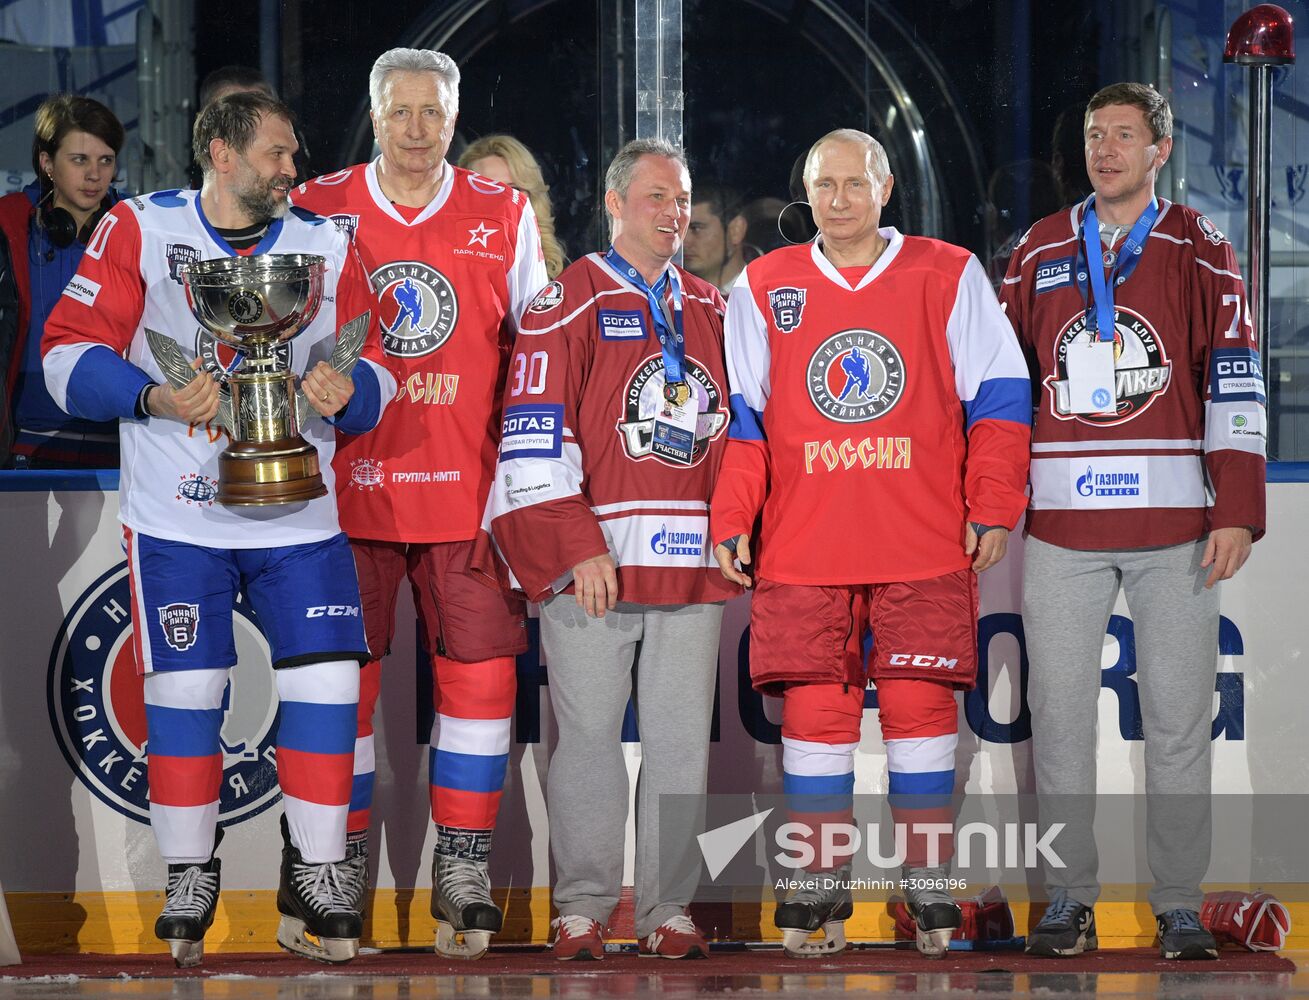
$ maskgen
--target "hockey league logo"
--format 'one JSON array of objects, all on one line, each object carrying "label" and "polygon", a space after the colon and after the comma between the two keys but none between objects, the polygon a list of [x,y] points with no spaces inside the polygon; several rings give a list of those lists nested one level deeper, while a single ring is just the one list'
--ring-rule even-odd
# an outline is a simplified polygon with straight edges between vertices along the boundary
[{"label": "hockey league logo", "polygon": [[199,626],[199,608],[197,604],[176,603],[158,607],[158,617],[166,642],[175,650],[183,652],[191,648],[197,639]]},{"label": "hockey league logo", "polygon": [[769,305],[777,328],[784,334],[791,333],[800,325],[808,290],[794,287],[783,287],[768,291]]},{"label": "hockey league logo", "polygon": [[867,329],[852,329],[828,337],[812,354],[807,371],[808,392],[813,405],[827,418],[844,423],[858,423],[882,417],[896,405],[903,395],[906,382],[903,359],[894,344],[882,334]]},{"label": "hockey league logo", "polygon": [[182,286],[183,282],[181,271],[181,267],[199,262],[201,258],[197,248],[184,244],[170,244],[166,245],[166,257],[170,279]]},{"label": "hockey league logo", "polygon": [[352,243],[355,238],[360,217],[358,214],[349,214],[341,213],[328,216],[329,220],[335,225],[339,232],[343,233]]},{"label": "hockey league logo", "polygon": [[372,273],[371,281],[379,299],[383,349],[396,357],[415,358],[431,354],[447,342],[454,330],[458,317],[458,300],[453,286],[443,274],[426,264],[413,261],[401,261],[384,265]]},{"label": "hockey league logo", "polygon": [[[143,677],[137,673],[127,564],[123,561],[92,583],[74,604],[55,638],[49,663],[47,693],[49,717],[60,749],[80,782],[105,805],[143,824],[149,823],[147,722],[144,709]],[[229,825],[249,819],[275,803],[280,796],[275,763],[277,701],[269,648],[251,610],[239,599],[232,615],[238,658],[224,697],[221,736],[223,768],[219,810],[220,824]],[[157,609],[169,642],[195,642],[196,605],[177,604]]]},{"label": "hockey league logo", "polygon": [[[662,354],[654,354],[643,361],[629,378],[624,397],[623,419],[617,423],[616,428],[622,437],[626,453],[634,460],[654,459],[665,464],[673,465],[652,451],[655,417],[664,405],[664,371]],[[692,465],[698,464],[708,452],[709,444],[726,431],[729,415],[723,404],[722,392],[702,363],[687,354],[685,361],[685,375],[697,405],[698,413],[692,455]]]},{"label": "hockey league logo", "polygon": [[1055,341],[1055,372],[1043,380],[1049,391],[1051,414],[1061,420],[1073,420],[1093,426],[1111,426],[1131,420],[1145,410],[1156,397],[1167,391],[1170,381],[1171,363],[1164,352],[1162,344],[1144,317],[1120,305],[1116,309],[1113,352],[1115,369],[1115,402],[1110,413],[1072,413],[1067,368],[1067,352],[1085,343],[1086,319],[1080,312],[1066,326]]}]

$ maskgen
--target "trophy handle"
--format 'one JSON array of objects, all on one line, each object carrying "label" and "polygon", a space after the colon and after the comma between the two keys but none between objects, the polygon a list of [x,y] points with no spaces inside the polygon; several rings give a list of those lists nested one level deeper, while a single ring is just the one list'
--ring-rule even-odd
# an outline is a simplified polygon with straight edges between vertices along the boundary
[{"label": "trophy handle", "polygon": [[[342,326],[328,361],[332,368],[348,377],[360,358],[371,319],[371,311],[366,311]],[[299,426],[303,426],[313,412],[302,387],[296,393],[297,415]]]},{"label": "trophy handle", "polygon": [[[145,332],[147,342],[156,361],[169,383],[175,389],[183,389],[190,383],[197,373],[186,359],[177,343],[170,337],[146,327]],[[232,423],[231,395],[227,386],[219,385],[220,399],[218,412],[215,419],[219,424],[230,431]]]}]

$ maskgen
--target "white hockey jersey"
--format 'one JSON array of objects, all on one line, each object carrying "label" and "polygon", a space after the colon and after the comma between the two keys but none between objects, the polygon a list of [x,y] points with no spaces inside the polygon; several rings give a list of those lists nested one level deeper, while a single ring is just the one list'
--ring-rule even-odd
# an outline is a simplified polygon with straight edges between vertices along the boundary
[{"label": "white hockey jersey", "polygon": [[[136,533],[219,548],[261,548],[315,542],[339,533],[332,468],[336,429],[314,414],[300,432],[317,449],[327,495],[305,503],[239,509],[216,504],[219,456],[228,440],[219,427],[188,425],[171,419],[135,419],[135,401],[147,382],[167,382],[145,339],[145,327],[170,336],[188,359],[196,357],[222,382],[242,360],[200,327],[188,306],[180,272],[181,265],[235,254],[204,216],[197,191],[166,191],[121,201],[100,223],[89,242],[81,265],[46,324],[42,346],[47,384],[56,403],[73,415],[102,420],[120,417],[122,452],[119,519]],[[363,358],[352,374],[357,392],[338,424],[355,431],[373,427],[396,390],[396,381],[384,363],[378,335],[376,299],[355,250],[331,222],[302,209],[292,209],[274,222],[252,253],[312,253],[326,258],[322,306],[310,326],[281,349],[290,369],[300,375],[331,354],[340,325],[369,310],[373,317]]]}]

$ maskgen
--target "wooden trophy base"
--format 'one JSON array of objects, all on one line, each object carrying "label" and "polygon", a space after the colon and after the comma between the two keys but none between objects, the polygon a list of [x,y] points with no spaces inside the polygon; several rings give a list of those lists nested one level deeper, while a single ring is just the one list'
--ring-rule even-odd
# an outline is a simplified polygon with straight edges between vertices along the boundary
[{"label": "wooden trophy base", "polygon": [[219,457],[219,489],[217,501],[225,506],[262,506],[302,502],[325,496],[327,492],[320,473],[317,450],[298,436],[270,442],[234,441]]}]

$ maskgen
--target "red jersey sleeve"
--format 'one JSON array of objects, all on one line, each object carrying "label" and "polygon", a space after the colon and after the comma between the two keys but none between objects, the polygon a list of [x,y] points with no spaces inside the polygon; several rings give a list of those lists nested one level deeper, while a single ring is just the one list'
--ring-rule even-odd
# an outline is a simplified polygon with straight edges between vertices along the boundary
[{"label": "red jersey sleeve", "polygon": [[584,308],[568,318],[570,297],[564,293],[553,307],[531,312],[550,300],[548,288],[535,305],[524,312],[511,357],[506,381],[499,457],[490,500],[491,535],[520,587],[530,599],[541,600],[571,582],[570,570],[579,563],[608,551],[608,546],[585,492],[583,457],[575,435],[580,393],[589,368],[592,313]]},{"label": "red jersey sleeve", "polygon": [[1266,398],[1264,380],[1243,282],[1232,246],[1204,215],[1190,219],[1197,271],[1193,285],[1192,334],[1203,339],[1192,356],[1204,358],[1202,378],[1205,413],[1204,450],[1206,471],[1215,494],[1208,518],[1208,528],[1249,527],[1257,540],[1265,531]]}]

